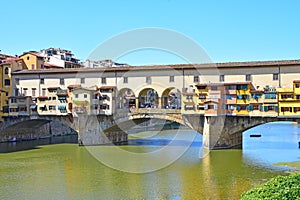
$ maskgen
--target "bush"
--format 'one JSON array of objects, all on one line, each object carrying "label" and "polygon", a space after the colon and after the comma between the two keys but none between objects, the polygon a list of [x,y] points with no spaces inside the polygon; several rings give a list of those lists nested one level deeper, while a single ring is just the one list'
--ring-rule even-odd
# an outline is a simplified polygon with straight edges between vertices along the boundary
[{"label": "bush", "polygon": [[286,176],[279,176],[270,180],[270,181],[263,185],[248,191],[247,191],[242,194],[242,200],[300,200],[300,174],[292,174],[294,175]]}]

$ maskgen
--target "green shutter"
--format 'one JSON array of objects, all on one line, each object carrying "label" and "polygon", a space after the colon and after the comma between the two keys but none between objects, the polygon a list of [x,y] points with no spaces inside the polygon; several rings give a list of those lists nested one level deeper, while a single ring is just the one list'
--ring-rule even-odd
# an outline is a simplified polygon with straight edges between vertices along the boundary
[{"label": "green shutter", "polygon": [[248,106],[249,111],[253,111],[253,106],[251,105]]}]

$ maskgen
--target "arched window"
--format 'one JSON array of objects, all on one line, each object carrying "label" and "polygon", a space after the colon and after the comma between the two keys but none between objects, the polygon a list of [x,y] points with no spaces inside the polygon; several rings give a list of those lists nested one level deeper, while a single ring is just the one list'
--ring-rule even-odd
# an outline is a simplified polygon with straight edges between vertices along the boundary
[{"label": "arched window", "polygon": [[9,74],[9,68],[7,66],[5,69],[5,74]]}]

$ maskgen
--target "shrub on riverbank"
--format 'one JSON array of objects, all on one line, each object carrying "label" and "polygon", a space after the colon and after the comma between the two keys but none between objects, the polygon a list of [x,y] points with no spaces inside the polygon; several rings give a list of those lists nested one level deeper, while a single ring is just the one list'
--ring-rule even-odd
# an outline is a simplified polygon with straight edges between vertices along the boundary
[{"label": "shrub on riverbank", "polygon": [[296,200],[300,200],[300,173],[296,174],[293,174],[289,176],[279,176],[272,179],[270,181],[263,185],[248,191],[242,194],[242,200]]}]

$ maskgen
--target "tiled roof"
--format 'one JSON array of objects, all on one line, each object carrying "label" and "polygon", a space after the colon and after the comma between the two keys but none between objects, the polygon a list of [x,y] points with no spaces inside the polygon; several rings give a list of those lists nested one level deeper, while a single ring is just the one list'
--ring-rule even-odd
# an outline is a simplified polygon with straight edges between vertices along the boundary
[{"label": "tiled roof", "polygon": [[98,89],[112,89],[116,88],[116,86],[102,86]]},{"label": "tiled roof", "polygon": [[[160,70],[173,69],[177,70],[194,69],[199,70],[204,69],[208,69],[210,70],[215,69],[217,70],[223,68],[236,68],[240,69],[242,67],[255,67],[259,68],[264,67],[270,67],[279,66],[281,67],[295,65],[300,65],[300,60],[280,60],[278,61],[263,61],[241,62],[216,63],[193,64],[187,64],[165,65],[157,65],[135,66],[129,66],[113,67],[91,68],[73,68],[63,69],[63,73],[81,73],[79,72],[88,73],[103,72],[126,71],[132,71],[155,70]],[[58,70],[52,69],[54,70],[49,70],[45,71],[41,70],[26,70],[15,73],[21,74],[40,73],[62,73],[62,70]]]},{"label": "tiled roof", "polygon": [[41,53],[31,51],[29,52],[25,52],[19,57],[25,56],[23,55],[29,54],[34,55],[38,57],[44,58],[45,57],[40,54]]},{"label": "tiled roof", "polygon": [[70,85],[66,88],[72,89],[75,88],[78,88],[82,86],[80,85]]},{"label": "tiled roof", "polygon": [[45,62],[44,65],[45,67],[54,68],[65,68],[60,66],[59,66],[52,64],[51,64],[47,62]]}]

